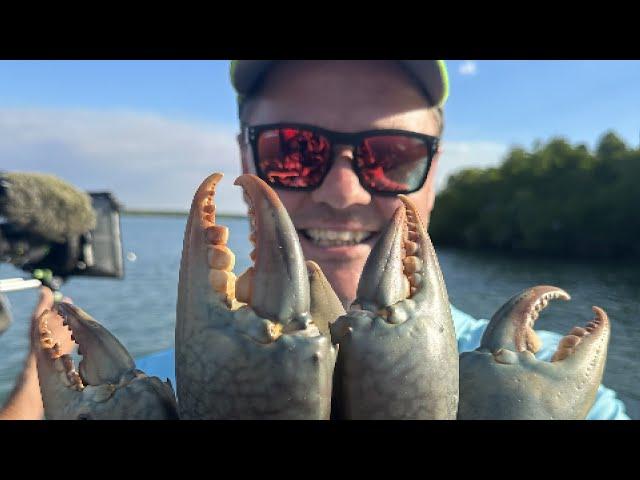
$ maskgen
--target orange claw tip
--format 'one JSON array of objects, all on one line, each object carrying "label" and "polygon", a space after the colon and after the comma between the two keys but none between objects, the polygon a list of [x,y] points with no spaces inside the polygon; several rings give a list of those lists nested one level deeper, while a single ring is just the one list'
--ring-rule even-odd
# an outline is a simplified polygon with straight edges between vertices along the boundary
[{"label": "orange claw tip", "polygon": [[593,311],[596,315],[598,320],[603,321],[608,321],[608,316],[606,312],[601,308],[597,306],[592,306]]},{"label": "orange claw tip", "polygon": [[260,178],[255,175],[251,174],[242,174],[235,179],[234,184],[235,185],[237,185],[241,186],[246,182],[260,182],[261,180]]},{"label": "orange claw tip", "polygon": [[311,260],[308,260],[305,262],[306,264],[310,274],[317,274],[318,272],[322,272],[322,271],[319,265],[315,262]]},{"label": "orange claw tip", "polygon": [[209,181],[215,181],[216,183],[220,181],[219,180],[223,178],[224,174],[219,172],[215,172],[211,174],[205,179],[205,183]]},{"label": "orange claw tip", "polygon": [[252,185],[256,187],[261,186],[260,184],[265,182],[255,175],[251,174],[243,174],[235,178],[234,185],[239,186],[246,188],[250,185]]},{"label": "orange claw tip", "polygon": [[236,178],[234,185],[242,187],[245,192],[252,201],[256,201],[259,196],[264,196],[273,206],[280,206],[281,203],[279,198],[275,191],[264,181],[255,175],[251,174],[243,174]]},{"label": "orange claw tip", "polygon": [[398,197],[405,205],[405,206],[414,207],[415,210],[415,207],[413,203],[407,196],[403,194],[399,194]]},{"label": "orange claw tip", "polygon": [[214,172],[204,179],[199,187],[197,191],[196,196],[200,194],[206,193],[207,190],[212,187],[215,187],[223,177],[223,174],[218,172]]},{"label": "orange claw tip", "polygon": [[566,291],[558,287],[553,286],[549,285],[539,285],[526,289],[523,293],[527,296],[524,298],[527,298],[534,302],[538,302],[545,296],[549,298],[558,299],[566,301],[571,301],[571,296]]},{"label": "orange claw tip", "polygon": [[[416,205],[405,195],[399,193],[398,197],[402,202],[406,210],[409,217],[414,217],[420,221],[416,222],[424,226],[424,223],[421,216],[418,211]],[[409,221],[416,223],[415,219]]]},{"label": "orange claw tip", "polygon": [[197,212],[201,212],[199,214],[201,227],[204,228],[215,224],[215,208],[210,208],[217,183],[222,179],[223,174],[217,172],[210,175],[201,183],[193,197],[191,208],[191,215]]},{"label": "orange claw tip", "polygon": [[416,214],[417,210],[415,204],[406,195],[400,194],[399,193],[398,197],[402,202],[406,209],[410,212]]},{"label": "orange claw tip", "polygon": [[217,173],[217,172],[210,175],[204,179],[198,188],[194,197],[194,201],[202,201],[212,194],[216,186],[223,177],[223,173]]}]

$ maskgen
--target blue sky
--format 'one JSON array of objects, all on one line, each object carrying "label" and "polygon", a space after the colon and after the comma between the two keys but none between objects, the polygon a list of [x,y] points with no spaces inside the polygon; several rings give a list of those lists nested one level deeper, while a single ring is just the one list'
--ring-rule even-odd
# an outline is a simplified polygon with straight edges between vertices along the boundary
[{"label": "blue sky", "polygon": [[[0,61],[0,168],[52,172],[85,189],[110,189],[129,207],[186,209],[198,182],[212,170],[220,170],[233,177],[239,173],[238,158],[233,138],[236,127],[235,95],[229,84],[228,61]],[[448,61],[452,93],[446,107],[445,151],[438,180],[441,187],[447,175],[462,167],[497,165],[511,145],[531,146],[534,141],[562,135],[574,143],[583,142],[592,147],[603,132],[612,128],[629,144],[637,147],[640,141],[640,61]],[[237,188],[226,185],[219,195],[221,211],[244,211]]]}]

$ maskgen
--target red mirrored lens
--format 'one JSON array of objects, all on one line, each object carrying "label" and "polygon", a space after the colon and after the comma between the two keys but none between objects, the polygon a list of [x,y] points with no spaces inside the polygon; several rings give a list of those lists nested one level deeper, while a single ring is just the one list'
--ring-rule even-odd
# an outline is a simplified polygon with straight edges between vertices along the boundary
[{"label": "red mirrored lens", "polygon": [[329,166],[331,150],[328,140],[320,134],[309,131],[291,128],[279,128],[265,131],[260,134],[257,142],[258,158],[258,165],[269,183],[276,186],[305,188],[319,186]]},{"label": "red mirrored lens", "polygon": [[412,191],[420,187],[427,172],[429,161],[429,145],[421,139],[402,135],[385,135],[370,137],[364,140],[358,149],[357,160],[362,179],[368,188],[382,192],[405,192]]}]

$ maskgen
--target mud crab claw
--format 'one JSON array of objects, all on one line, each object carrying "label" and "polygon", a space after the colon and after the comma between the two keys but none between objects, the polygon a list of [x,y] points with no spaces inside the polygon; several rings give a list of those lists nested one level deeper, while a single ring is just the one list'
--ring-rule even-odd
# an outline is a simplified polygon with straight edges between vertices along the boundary
[{"label": "mud crab claw", "polygon": [[375,311],[380,307],[389,306],[408,298],[410,289],[408,278],[404,273],[403,262],[405,255],[405,245],[407,233],[406,223],[407,225],[406,210],[403,206],[396,210],[391,220],[384,229],[369,255],[361,276],[364,280],[359,282],[356,303],[367,309]]},{"label": "mud crab claw", "polygon": [[541,343],[532,327],[541,312],[552,299],[570,300],[569,294],[560,288],[549,286],[537,286],[525,290],[511,298],[494,314],[482,338],[480,347],[476,351],[463,353],[460,357],[460,401],[459,418],[464,419],[581,419],[585,418],[595,399],[597,389],[601,382],[605,366],[610,330],[608,317],[602,308],[592,307],[596,317],[584,327],[576,326],[561,340],[550,362],[537,360],[534,355],[540,348]]},{"label": "mud crab claw", "polygon": [[396,211],[371,252],[364,267],[358,289],[356,304],[360,304],[363,308],[372,309],[390,306],[409,298],[419,307],[437,312],[451,312],[444,281],[432,243],[421,218],[412,202],[405,195],[398,195],[403,204]]},{"label": "mud crab claw", "polygon": [[525,290],[509,299],[493,316],[483,335],[480,348],[494,351],[504,348],[519,352],[526,350],[536,353],[541,345],[539,340],[533,328],[534,323],[538,317],[540,311],[546,307],[549,302],[554,299],[569,301],[570,297],[568,293],[559,288],[551,286],[537,286]]},{"label": "mud crab claw", "polygon": [[243,175],[234,182],[243,188],[249,208],[250,240],[255,247],[250,256],[254,264],[236,279],[232,271],[236,257],[228,246],[229,230],[215,221],[215,189],[223,175],[215,174],[205,179],[195,194],[185,234],[179,284],[176,331],[176,365],[177,387],[181,417],[191,419],[322,419],[330,416],[331,382],[336,355],[327,328],[343,310],[337,308],[338,299],[317,265],[305,262],[296,232],[286,210],[273,190],[263,181],[253,175]]},{"label": "mud crab claw", "polygon": [[[164,383],[155,377],[148,377],[141,371],[136,369],[134,361],[122,344],[105,328],[80,308],[61,302],[43,313],[38,320],[38,328],[33,331],[37,347],[36,356],[39,380],[46,417],[50,419],[177,419],[177,407],[171,383]],[[78,352],[83,357],[77,371],[70,355],[62,353],[48,326],[50,322],[61,322],[71,330],[73,339],[79,345]]]},{"label": "mud crab claw", "polygon": [[458,352],[446,290],[435,252],[423,223],[415,207],[407,197],[399,196],[402,202],[369,255],[359,282],[357,297],[350,311],[331,326],[332,339],[340,345],[336,375],[334,409],[336,418],[379,419],[454,419],[456,414],[458,398]]},{"label": "mud crab claw", "polygon": [[284,325],[309,314],[310,305],[308,273],[297,233],[287,212],[274,191],[261,179],[252,175],[242,175],[236,179],[235,184],[243,188],[250,207],[249,213],[256,250],[255,267],[251,285],[249,302],[256,313],[265,318],[276,319]]},{"label": "mud crab claw", "polygon": [[77,343],[82,346],[82,351],[86,353],[79,365],[79,373],[85,385],[99,385],[105,383],[117,384],[121,377],[127,372],[135,368],[135,362],[123,345],[103,326],[78,307],[67,303],[58,303],[54,309],[64,318]]}]

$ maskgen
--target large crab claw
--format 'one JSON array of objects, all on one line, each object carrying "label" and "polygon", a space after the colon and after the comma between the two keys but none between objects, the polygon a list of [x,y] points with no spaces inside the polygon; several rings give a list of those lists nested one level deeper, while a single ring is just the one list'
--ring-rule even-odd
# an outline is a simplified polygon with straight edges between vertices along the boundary
[{"label": "large crab claw", "polygon": [[331,326],[332,337],[340,346],[336,377],[334,406],[336,418],[373,419],[455,419],[458,400],[458,352],[447,293],[434,249],[421,219],[413,204],[405,196],[400,196],[402,203],[374,247],[365,265],[359,284],[357,298],[350,311]]},{"label": "large crab claw", "polygon": [[236,280],[232,271],[236,257],[227,246],[228,229],[215,223],[214,192],[222,174],[213,174],[204,181],[195,194],[185,233],[179,283],[176,332],[176,360],[177,390],[181,417],[192,419],[326,419],[330,416],[331,384],[336,354],[328,333],[328,325],[343,312],[338,299],[317,265],[305,262],[296,232],[286,211],[275,192],[263,181],[252,175],[242,175],[235,182],[243,188],[250,207],[251,239],[256,248],[250,255],[255,264]]},{"label": "large crab claw", "polygon": [[[112,334],[80,308],[62,302],[39,316],[37,328],[33,329],[34,343],[38,346],[36,353],[38,373],[46,419],[134,419],[138,420],[155,419],[177,419],[177,405],[170,382],[164,383],[156,377],[149,377],[135,367],[135,363],[125,348]],[[61,354],[60,349],[48,327],[54,321],[62,322],[72,331],[72,337],[79,346],[78,351],[83,357],[76,371],[71,355]]]},{"label": "large crab claw", "polygon": [[560,342],[550,362],[537,360],[533,354],[540,349],[540,341],[532,328],[540,312],[553,299],[570,300],[569,295],[564,290],[551,286],[535,286],[514,296],[494,314],[482,338],[480,347],[476,351],[463,353],[460,357],[460,402],[458,419],[584,419],[592,406],[603,375],[610,332],[608,317],[602,309],[594,306],[595,318],[584,327],[575,327]]}]

